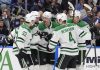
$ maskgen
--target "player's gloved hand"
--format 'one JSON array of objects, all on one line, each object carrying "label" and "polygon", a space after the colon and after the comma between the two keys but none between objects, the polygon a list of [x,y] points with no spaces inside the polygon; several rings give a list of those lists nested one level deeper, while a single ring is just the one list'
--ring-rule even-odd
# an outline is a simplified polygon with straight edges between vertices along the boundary
[{"label": "player's gloved hand", "polygon": [[40,38],[44,38],[49,34],[46,32],[37,32],[40,37]]},{"label": "player's gloved hand", "polygon": [[49,48],[49,47],[47,47],[47,51],[52,52],[54,50]]},{"label": "player's gloved hand", "polygon": [[38,31],[37,33],[40,37],[41,39],[42,37],[42,33]]},{"label": "player's gloved hand", "polygon": [[48,41],[52,38],[52,34],[48,34],[45,38],[46,41]]},{"label": "player's gloved hand", "polygon": [[99,29],[95,26],[94,26],[90,28],[90,32],[93,33],[94,31],[95,35],[100,35],[99,33]]},{"label": "player's gloved hand", "polygon": [[97,31],[97,30],[96,26],[94,26],[90,28],[90,31],[93,32]]},{"label": "player's gloved hand", "polygon": [[50,48],[48,43],[47,50],[47,51],[51,52],[55,52],[53,51],[57,48]]},{"label": "player's gloved hand", "polygon": [[42,33],[42,38],[44,38],[49,34],[46,32],[42,32],[41,35]]},{"label": "player's gloved hand", "polygon": [[91,45],[91,40],[87,40],[85,41],[86,45]]}]

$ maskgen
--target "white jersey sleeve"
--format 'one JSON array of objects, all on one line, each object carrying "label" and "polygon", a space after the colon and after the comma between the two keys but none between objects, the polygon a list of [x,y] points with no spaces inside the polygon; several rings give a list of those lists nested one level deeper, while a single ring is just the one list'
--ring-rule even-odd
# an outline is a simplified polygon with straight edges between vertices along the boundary
[{"label": "white jersey sleeve", "polygon": [[79,37],[78,36],[79,40],[81,38],[84,40],[90,40],[91,38],[90,39],[91,35],[91,34],[84,30],[79,28],[77,25],[75,28],[76,33]]},{"label": "white jersey sleeve", "polygon": [[57,44],[60,39],[61,33],[56,31],[53,31],[53,36],[50,41],[49,44],[49,48],[51,49],[55,49],[55,48]]},{"label": "white jersey sleeve", "polygon": [[27,32],[29,31],[23,28],[21,26],[18,31],[18,33],[16,37],[16,40],[15,41],[17,45],[13,45],[19,47],[19,49],[31,46],[29,44],[32,37],[31,38],[31,33]]},{"label": "white jersey sleeve", "polygon": [[15,28],[9,35],[8,37],[11,39],[15,39],[16,36],[18,32],[18,30],[17,32],[18,28]]}]

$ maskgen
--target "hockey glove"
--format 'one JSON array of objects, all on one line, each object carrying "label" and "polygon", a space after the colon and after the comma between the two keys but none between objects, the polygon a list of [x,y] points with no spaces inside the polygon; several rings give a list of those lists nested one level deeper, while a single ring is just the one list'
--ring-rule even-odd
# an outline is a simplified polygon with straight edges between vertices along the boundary
[{"label": "hockey glove", "polygon": [[48,33],[46,32],[42,32],[41,34],[42,38],[43,38],[47,37]]},{"label": "hockey glove", "polygon": [[100,35],[99,33],[99,29],[95,26],[94,26],[90,28],[90,32],[93,33],[95,33],[95,35]]},{"label": "hockey glove", "polygon": [[52,38],[52,34],[48,34],[45,38],[46,41],[48,41]]},{"label": "hockey glove", "polygon": [[91,40],[87,40],[85,41],[86,45],[91,45]]}]

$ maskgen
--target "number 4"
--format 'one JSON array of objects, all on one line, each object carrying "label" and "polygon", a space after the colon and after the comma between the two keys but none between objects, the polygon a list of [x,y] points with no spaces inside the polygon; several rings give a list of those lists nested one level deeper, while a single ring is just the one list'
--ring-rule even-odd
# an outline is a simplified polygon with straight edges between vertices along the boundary
[{"label": "number 4", "polygon": [[72,42],[76,43],[73,37],[72,38],[72,34],[73,33],[69,32],[69,40],[70,42],[74,41]]}]

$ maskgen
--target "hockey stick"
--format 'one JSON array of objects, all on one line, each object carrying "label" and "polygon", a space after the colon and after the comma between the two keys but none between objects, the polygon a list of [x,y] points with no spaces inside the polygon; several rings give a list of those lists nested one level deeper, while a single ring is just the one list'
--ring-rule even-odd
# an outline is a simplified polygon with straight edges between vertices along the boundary
[{"label": "hockey stick", "polygon": [[[39,53],[39,49],[37,49],[37,56],[39,67],[40,65],[40,58]],[[39,47],[39,46],[38,45],[38,47]]]},{"label": "hockey stick", "polygon": [[[95,48],[96,49],[95,45],[95,41],[93,41],[91,45],[87,46],[88,48],[89,46],[89,49],[86,54],[82,62],[80,63],[83,65],[85,65],[85,60],[87,57],[89,53],[92,48],[93,47],[94,47],[94,52],[97,52],[96,51]],[[96,58],[95,59],[96,63],[97,62]],[[96,56],[96,53],[95,54],[95,58]]]},{"label": "hockey stick", "polygon": [[55,53],[55,60],[53,70],[55,70],[56,65],[58,58],[58,50],[60,47],[61,46],[57,45]]}]

